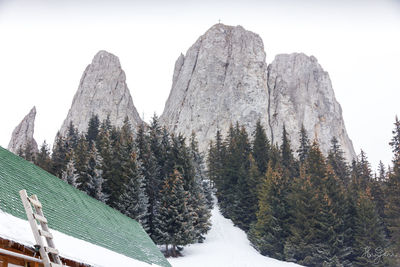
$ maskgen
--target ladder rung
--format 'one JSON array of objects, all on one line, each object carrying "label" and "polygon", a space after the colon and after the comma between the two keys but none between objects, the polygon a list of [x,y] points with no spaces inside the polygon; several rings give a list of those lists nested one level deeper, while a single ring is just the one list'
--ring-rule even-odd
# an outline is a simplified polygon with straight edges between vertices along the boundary
[{"label": "ladder rung", "polygon": [[33,206],[40,208],[42,208],[42,204],[37,200],[34,199],[30,197],[28,197],[28,199]]},{"label": "ladder rung", "polygon": [[49,232],[39,229],[39,235],[43,236],[47,238],[53,238],[53,235]]},{"label": "ladder rung", "polygon": [[54,254],[58,255],[59,253],[57,249],[55,248],[48,247],[44,247],[45,252]]},{"label": "ladder rung", "polygon": [[54,263],[50,263],[50,266],[53,267],[63,267],[63,265],[61,264]]},{"label": "ladder rung", "polygon": [[34,213],[33,215],[34,219],[35,219],[43,223],[47,223],[47,219],[44,217],[40,215]]}]

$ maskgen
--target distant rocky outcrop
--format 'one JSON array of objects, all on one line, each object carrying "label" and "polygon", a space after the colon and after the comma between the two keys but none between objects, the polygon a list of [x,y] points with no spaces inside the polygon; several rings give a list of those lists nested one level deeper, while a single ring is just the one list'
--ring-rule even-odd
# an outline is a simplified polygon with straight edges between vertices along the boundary
[{"label": "distant rocky outcrop", "polygon": [[122,126],[125,119],[127,116],[133,128],[142,122],[138,113],[133,103],[131,95],[126,83],[126,77],[124,72],[121,67],[119,59],[114,55],[105,51],[100,51],[94,57],[91,64],[88,65],[82,76],[78,90],[75,95],[70,109],[66,118],[64,121],[60,130],[60,135],[66,135],[71,120],[77,128],[79,132],[83,132],[87,130],[88,123],[91,117],[96,114],[99,116],[100,121],[105,120],[108,115],[113,125],[118,126]]},{"label": "distant rocky outcrop", "polygon": [[352,159],[355,155],[351,140],[347,136],[340,106],[335,98],[328,74],[323,70],[314,57],[309,57],[303,54],[279,55],[268,67],[262,39],[256,34],[246,30],[240,26],[235,27],[218,24],[212,27],[190,47],[185,56],[181,54],[175,64],[171,91],[160,120],[173,132],[189,137],[192,131],[196,132],[200,149],[205,152],[210,142],[214,137],[218,128],[225,134],[230,125],[237,121],[251,131],[259,119],[267,130],[268,137],[275,143],[280,143],[283,125],[285,125],[292,143],[293,150],[297,149],[300,127],[304,125],[311,139],[315,137],[319,140],[322,151],[326,153],[330,146],[330,140],[334,135],[338,138],[348,160]]},{"label": "distant rocky outcrop", "polygon": [[12,134],[11,139],[8,146],[8,150],[16,154],[17,154],[20,149],[24,150],[26,149],[31,150],[26,152],[38,153],[38,146],[33,136],[34,134],[34,125],[36,114],[36,109],[34,106],[27,115],[23,119],[20,123],[14,130]]},{"label": "distant rocky outcrop", "polygon": [[300,53],[277,55],[274,60],[268,67],[268,87],[270,99],[269,110],[269,123],[270,135],[274,141],[280,141],[282,137],[282,129],[284,124],[290,137],[293,148],[300,147],[298,136],[302,123],[309,134],[310,139],[317,138],[319,142],[322,152],[327,153],[330,147],[332,137],[335,136],[338,140],[349,161],[356,155],[351,141],[347,134],[342,115],[342,110],[340,105],[336,100],[330,79],[328,73],[322,69],[315,57]]}]

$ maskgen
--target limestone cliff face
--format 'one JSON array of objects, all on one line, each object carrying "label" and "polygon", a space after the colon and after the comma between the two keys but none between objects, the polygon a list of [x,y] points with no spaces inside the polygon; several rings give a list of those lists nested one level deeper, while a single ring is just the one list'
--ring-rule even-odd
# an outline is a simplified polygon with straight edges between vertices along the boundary
[{"label": "limestone cliff face", "polygon": [[201,151],[207,150],[209,140],[215,137],[217,129],[221,129],[224,134],[232,123],[239,122],[250,128],[254,126],[258,118],[265,118],[268,106],[267,77],[267,65],[265,61],[265,54],[262,40],[257,34],[247,31],[241,27],[232,27],[221,24],[217,24],[210,29],[202,36],[197,41],[187,52],[185,58],[182,54],[176,62],[174,71],[172,88],[163,113],[160,120],[172,131],[189,136],[195,130]]},{"label": "limestone cliff face", "polygon": [[336,100],[334,94],[328,74],[323,70],[314,57],[309,57],[303,54],[278,55],[273,62],[267,67],[263,43],[261,39],[257,34],[247,31],[240,26],[235,27],[217,24],[200,37],[188,51],[185,56],[181,55],[176,62],[173,77],[172,88],[160,121],[175,133],[181,133],[188,138],[192,131],[196,131],[200,149],[205,152],[209,143],[215,136],[218,128],[223,134],[227,132],[230,124],[237,121],[241,124],[245,125],[250,132],[254,129],[257,119],[261,121],[267,131],[268,137],[275,143],[280,143],[284,123],[292,143],[292,149],[296,150],[298,146],[299,130],[303,123],[311,139],[318,138],[322,151],[326,153],[329,149],[331,137],[336,136],[348,159],[352,159],[355,155],[351,141],[347,135],[343,120],[340,106]]},{"label": "limestone cliff face", "polygon": [[348,160],[351,160],[355,155],[352,143],[347,134],[342,115],[342,110],[340,105],[336,100],[329,76],[318,63],[316,58],[312,56],[309,57],[301,53],[287,54],[277,55],[272,63],[268,67],[268,85],[270,96],[269,122],[270,136],[272,136],[274,141],[280,142],[282,135],[283,124],[291,138],[292,147],[296,149],[299,145],[298,139],[298,134],[303,124],[309,135],[310,139],[317,138],[320,144],[321,149],[326,155],[330,147],[330,141],[334,135],[338,140]]},{"label": "limestone cliff face", "polygon": [[34,125],[36,114],[36,109],[34,106],[14,130],[12,134],[11,139],[8,146],[8,150],[16,154],[17,154],[19,149],[25,149],[28,145],[31,149],[31,152],[38,153],[38,147],[36,142],[33,136],[34,132]]},{"label": "limestone cliff face", "polygon": [[70,109],[66,118],[60,130],[61,135],[65,135],[71,120],[77,128],[79,132],[83,132],[87,130],[88,123],[92,115],[97,114],[101,122],[109,116],[113,125],[118,126],[122,126],[125,118],[127,116],[132,126],[135,127],[142,122],[132,100],[128,87],[127,87],[125,74],[121,67],[119,59],[114,55],[105,51],[100,51],[95,56],[84,72],[81,79],[78,90],[75,95]]}]

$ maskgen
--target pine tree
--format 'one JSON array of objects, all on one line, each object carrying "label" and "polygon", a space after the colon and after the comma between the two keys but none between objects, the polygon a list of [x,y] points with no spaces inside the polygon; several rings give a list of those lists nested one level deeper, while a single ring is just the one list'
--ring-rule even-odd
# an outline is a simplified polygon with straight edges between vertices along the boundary
[{"label": "pine tree", "polygon": [[270,144],[265,132],[265,130],[261,124],[260,120],[258,120],[256,124],[256,127],[253,133],[252,152],[253,157],[257,165],[258,169],[259,172],[263,175],[266,173],[269,159],[270,148]]},{"label": "pine tree", "polygon": [[[392,130],[393,137],[390,143],[394,155],[393,160],[393,170],[389,174],[389,175],[386,187],[386,200],[384,213],[385,217],[385,224],[387,227],[389,234],[390,245],[390,249],[394,252],[400,251],[400,122],[396,115],[395,124],[394,122],[395,127],[393,131]],[[400,264],[398,258],[396,264]]]},{"label": "pine tree", "polygon": [[356,209],[356,213],[354,231],[354,260],[352,263],[356,266],[386,266],[383,257],[376,257],[376,252],[385,250],[385,237],[383,228],[376,212],[376,207],[371,199],[372,197],[368,187],[365,192],[360,192],[357,202]]},{"label": "pine tree", "polygon": [[69,153],[77,147],[80,137],[77,129],[73,123],[74,122],[70,121],[65,141],[66,141],[66,145],[67,153]]},{"label": "pine tree", "polygon": [[328,162],[332,167],[336,175],[345,185],[349,185],[349,177],[350,173],[348,165],[345,160],[344,153],[340,146],[339,142],[335,136],[331,140],[331,147],[328,153],[328,159],[327,157]]},{"label": "pine tree", "polygon": [[55,144],[53,147],[53,151],[51,157],[52,167],[50,172],[54,175],[60,178],[61,178],[63,172],[66,168],[68,162],[66,144],[65,139],[61,136],[59,132],[58,132],[56,137]]},{"label": "pine tree", "polygon": [[338,179],[332,170],[326,163],[317,143],[315,141],[310,148],[305,167],[300,176],[295,182],[293,192],[291,198],[292,207],[294,207],[294,221],[291,226],[291,235],[285,245],[285,255],[289,261],[296,261],[301,264],[315,266],[335,266],[343,262],[351,249],[343,246],[344,236],[346,230],[343,219],[344,217],[342,210],[344,196]]},{"label": "pine tree", "polygon": [[68,183],[76,188],[79,186],[79,182],[77,181],[79,176],[78,175],[75,166],[74,157],[71,157],[71,158],[67,164],[66,169],[62,172],[61,179]]},{"label": "pine tree", "polygon": [[380,161],[378,167],[378,177],[377,177],[379,182],[385,182],[386,180],[386,172],[385,167],[382,161]]},{"label": "pine tree", "polygon": [[210,209],[213,207],[213,201],[212,196],[211,189],[209,185],[209,181],[206,178],[206,173],[203,154],[199,152],[197,137],[196,139],[196,135],[193,131],[190,140],[190,153],[195,174],[195,186],[200,190],[202,195],[206,202],[207,208]]},{"label": "pine tree", "polygon": [[97,113],[96,115],[92,115],[89,121],[86,135],[87,142],[88,140],[89,148],[92,144],[92,143],[96,141],[99,133],[100,122]]},{"label": "pine tree", "polygon": [[103,202],[108,203],[110,194],[109,190],[106,187],[106,181],[112,178],[112,166],[111,161],[113,154],[110,136],[110,126],[106,120],[102,122],[99,132],[95,145],[101,159],[101,163],[100,168],[102,178],[101,185],[101,198]]},{"label": "pine tree", "polygon": [[248,206],[250,217],[250,221],[252,222],[256,220],[256,214],[258,207],[258,195],[265,176],[260,173],[257,165],[254,159],[252,154],[250,154],[249,157],[250,166],[249,168],[247,180],[247,184],[249,192],[248,199]]},{"label": "pine tree", "polygon": [[304,163],[307,157],[309,149],[310,149],[310,141],[309,139],[306,131],[303,124],[302,124],[300,132],[300,137],[299,141],[300,145],[299,149],[297,150],[298,156],[300,163]]},{"label": "pine tree", "polygon": [[313,234],[315,222],[315,218],[318,212],[320,201],[310,175],[306,174],[305,167],[301,167],[299,177],[296,177],[293,184],[293,190],[289,197],[289,205],[294,208],[289,211],[293,217],[293,221],[290,227],[290,235],[287,239],[284,246],[284,256],[286,261],[297,262],[300,264],[311,264],[310,259],[314,253],[313,248]]},{"label": "pine tree", "polygon": [[195,233],[191,216],[191,214],[188,208],[188,202],[190,198],[190,193],[184,190],[184,182],[182,176],[176,169],[173,174],[165,180],[161,192],[161,197],[159,205],[159,211],[156,219],[160,228],[156,229],[159,238],[157,240],[159,244],[166,244],[167,254],[168,254],[168,245],[172,245],[172,256],[176,258],[177,254],[176,247],[180,245],[186,245],[194,242],[195,237]]},{"label": "pine tree", "polygon": [[297,168],[293,155],[289,138],[284,124],[283,128],[282,139],[282,143],[280,147],[281,154],[282,166],[284,169],[288,170],[291,176],[296,176],[297,174]]},{"label": "pine tree", "polygon": [[21,157],[28,161],[32,162],[33,164],[35,161],[35,154],[31,143],[28,143],[21,147],[17,150],[17,154]]},{"label": "pine tree", "polygon": [[159,199],[160,189],[160,169],[156,158],[151,150],[149,142],[149,138],[146,134],[145,129],[143,124],[139,126],[135,141],[135,145],[137,149],[137,158],[140,163],[139,171],[144,178],[144,183],[146,187],[146,193],[148,200],[149,205],[147,214],[148,214],[147,222],[149,228],[148,233],[154,242],[163,237],[157,236],[163,231],[159,230],[160,225],[157,224],[161,222],[156,221],[155,217],[157,212],[157,203]]},{"label": "pine tree", "polygon": [[88,178],[87,188],[88,190],[87,194],[104,203],[108,200],[108,195],[103,192],[103,185],[104,183],[102,167],[103,161],[94,143],[92,143],[89,153],[88,158],[87,172]]},{"label": "pine tree", "polygon": [[34,164],[49,172],[51,172],[52,168],[52,164],[50,156],[50,151],[46,141],[44,141],[40,148],[39,152],[36,154]]},{"label": "pine tree", "polygon": [[89,190],[88,183],[89,183],[88,166],[89,152],[88,154],[89,147],[88,149],[88,144],[85,137],[81,135],[78,140],[76,146],[73,151],[74,160],[77,176],[78,174],[77,183],[79,184],[77,188],[82,191],[87,192],[85,193],[89,194]]},{"label": "pine tree", "polygon": [[111,158],[109,164],[109,169],[104,184],[104,189],[105,193],[109,195],[109,198],[107,204],[113,208],[117,208],[120,196],[124,191],[124,186],[128,181],[128,177],[127,172],[129,171],[127,166],[129,163],[129,151],[124,150],[124,142],[122,139],[122,132],[114,126],[110,133],[111,154]]},{"label": "pine tree", "polygon": [[148,199],[146,193],[146,188],[144,182],[144,178],[139,170],[140,168],[139,163],[133,155],[132,161],[131,170],[129,177],[129,182],[125,186],[124,192],[121,196],[118,204],[118,208],[121,212],[130,217],[138,221],[147,232],[149,230],[148,221],[147,223],[148,215],[148,210],[149,206]]},{"label": "pine tree", "polygon": [[205,234],[210,230],[211,226],[210,220],[211,214],[209,209],[207,205],[207,201],[203,189],[202,181],[196,178],[195,184],[190,192],[190,198],[188,203],[188,207],[192,212],[192,221],[194,229],[195,235],[195,240],[198,242],[203,242]]},{"label": "pine tree", "polygon": [[287,182],[284,178],[280,167],[272,168],[271,163],[270,162],[266,175],[259,192],[259,201],[257,215],[257,221],[252,227],[249,233],[249,238],[250,240],[261,254],[270,256],[279,259],[284,259],[283,250],[283,246],[288,235],[288,196],[289,188]]},{"label": "pine tree", "polygon": [[218,190],[216,193],[219,202],[224,197],[221,191],[222,185],[222,179],[224,168],[226,157],[226,148],[224,143],[222,139],[222,135],[218,129],[215,139],[215,146],[213,142],[210,142],[209,152],[207,161],[208,165],[208,175],[212,185]]},{"label": "pine tree", "polygon": [[248,181],[248,171],[250,166],[249,157],[251,149],[246,130],[237,123],[235,128],[231,127],[226,143],[228,143],[227,150],[226,163],[224,173],[222,186],[224,197],[220,204],[221,210],[225,216],[232,219],[234,224],[247,231],[250,223],[255,219],[255,207],[253,208],[249,207],[249,197],[250,191]]}]

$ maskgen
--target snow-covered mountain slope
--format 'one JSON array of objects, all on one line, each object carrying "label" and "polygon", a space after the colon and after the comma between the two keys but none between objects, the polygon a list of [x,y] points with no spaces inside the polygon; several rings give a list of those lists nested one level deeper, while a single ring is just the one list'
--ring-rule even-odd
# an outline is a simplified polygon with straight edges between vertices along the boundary
[{"label": "snow-covered mountain slope", "polygon": [[211,219],[212,224],[212,228],[206,236],[204,243],[191,245],[184,248],[182,252],[183,257],[175,258],[167,258],[173,267],[254,267],[287,267],[301,266],[296,264],[281,261],[266,257],[261,255],[252,247],[245,234],[242,230],[234,226],[231,220],[224,218],[221,214],[217,205],[214,206]]}]

